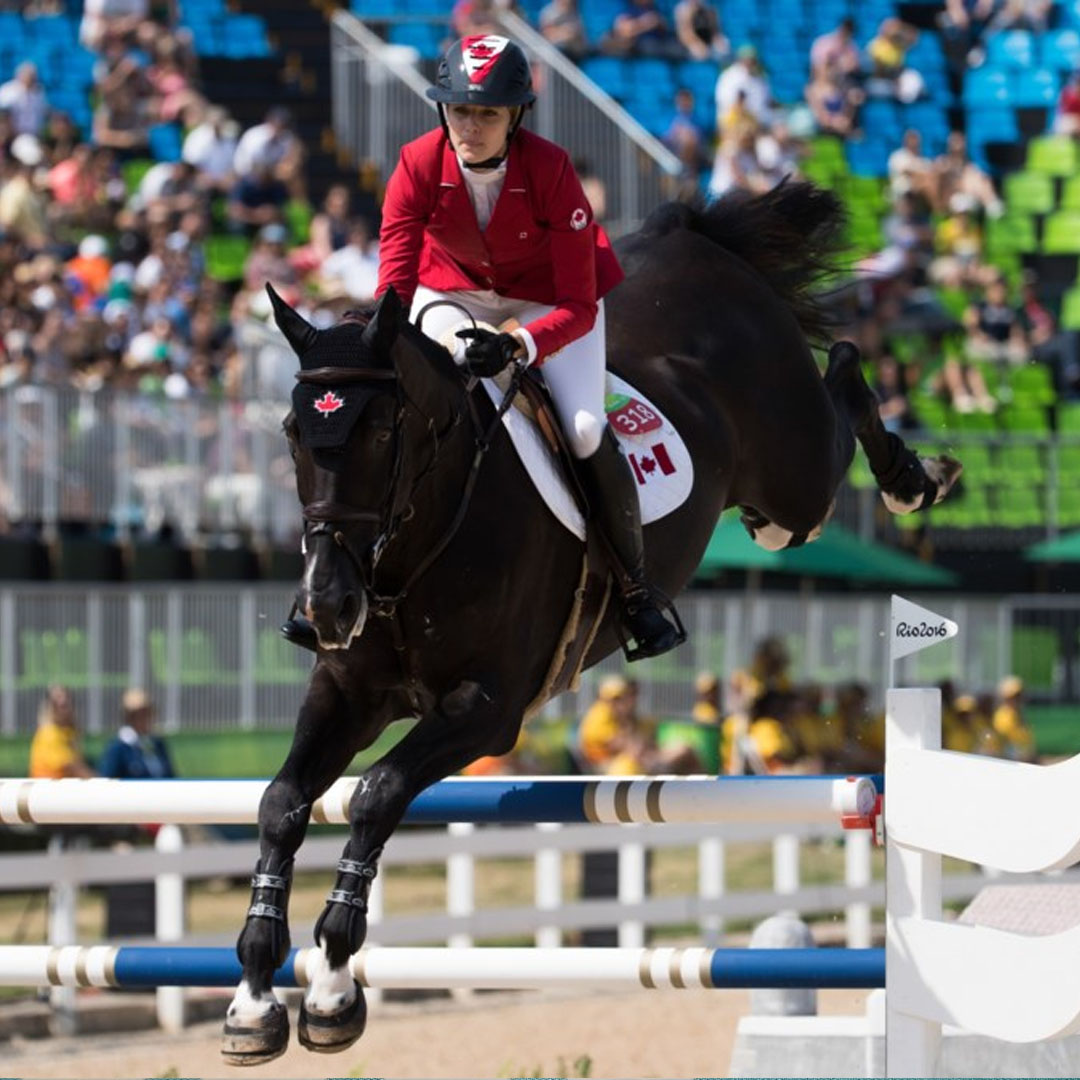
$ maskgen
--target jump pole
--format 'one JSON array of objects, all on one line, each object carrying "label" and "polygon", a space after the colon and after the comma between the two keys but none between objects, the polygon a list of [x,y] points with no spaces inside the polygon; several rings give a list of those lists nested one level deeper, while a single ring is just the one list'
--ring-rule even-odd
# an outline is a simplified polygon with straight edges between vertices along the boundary
[{"label": "jump pole", "polygon": [[[885,982],[884,949],[849,949],[617,948],[364,948],[349,961],[354,976],[360,984],[375,989],[514,989],[585,988],[592,989],[881,988]],[[241,980],[241,966],[233,948],[98,946],[0,946],[0,986],[147,987],[174,986],[233,987]],[[322,955],[314,949],[294,949],[274,977],[275,986],[306,987],[309,965]]]},{"label": "jump pole", "polygon": [[[543,822],[617,824],[704,823],[835,824],[838,820],[850,828],[870,828],[884,780],[881,776],[794,776],[581,778],[573,777],[457,778],[441,781],[421,793],[411,804],[403,820],[414,825],[459,822],[518,824]],[[73,778],[56,780],[0,779],[0,824],[79,825],[132,824],[257,824],[259,801],[269,782],[265,780],[167,780],[145,781]],[[359,778],[349,777],[336,781],[312,807],[313,824],[348,824],[348,805]]]}]

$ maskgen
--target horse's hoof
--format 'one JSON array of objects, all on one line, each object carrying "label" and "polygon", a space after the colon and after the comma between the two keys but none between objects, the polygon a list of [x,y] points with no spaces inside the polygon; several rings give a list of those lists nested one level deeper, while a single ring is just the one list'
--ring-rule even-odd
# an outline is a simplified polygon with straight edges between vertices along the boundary
[{"label": "horse's hoof", "polygon": [[362,988],[354,981],[356,996],[351,1005],[337,1013],[326,1015],[309,1012],[302,1003],[298,1021],[298,1037],[302,1046],[311,1051],[321,1053],[335,1053],[343,1050],[354,1044],[364,1032],[367,1018],[367,1007]]},{"label": "horse's hoof", "polygon": [[289,1022],[287,1010],[283,1004],[276,1003],[257,1027],[241,1023],[234,1023],[226,1018],[222,1047],[222,1055],[227,1064],[237,1066],[255,1066],[274,1060],[283,1054],[288,1047],[289,1037]]}]

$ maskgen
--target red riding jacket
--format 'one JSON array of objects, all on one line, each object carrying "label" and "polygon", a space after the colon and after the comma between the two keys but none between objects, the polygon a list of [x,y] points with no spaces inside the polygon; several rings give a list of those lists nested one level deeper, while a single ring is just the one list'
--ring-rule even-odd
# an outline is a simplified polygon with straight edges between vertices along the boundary
[{"label": "red riding jacket", "polygon": [[537,362],[588,332],[595,322],[598,301],[624,277],[604,230],[593,221],[592,212],[567,154],[561,148],[527,130],[518,130],[511,144],[505,180],[487,229],[481,232],[455,152],[440,128],[405,145],[387,187],[380,234],[380,265],[377,297],[392,285],[408,306],[418,284],[437,291],[491,290],[503,296],[554,306],[555,310],[527,325],[537,347]]}]

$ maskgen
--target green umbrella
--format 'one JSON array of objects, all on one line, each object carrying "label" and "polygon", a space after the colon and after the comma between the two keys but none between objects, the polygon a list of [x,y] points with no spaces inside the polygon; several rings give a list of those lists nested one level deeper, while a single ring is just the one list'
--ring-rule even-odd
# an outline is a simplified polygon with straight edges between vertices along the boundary
[{"label": "green umbrella", "polygon": [[1024,557],[1031,561],[1058,562],[1080,562],[1080,532],[1075,532],[1054,539],[1040,542],[1032,545],[1025,550]]},{"label": "green umbrella", "polygon": [[894,585],[935,586],[956,584],[958,578],[953,572],[927,564],[896,549],[871,541],[866,541],[837,523],[828,524],[820,538],[799,548],[772,552],[763,549],[752,541],[739,520],[737,511],[724,514],[712,536],[698,570],[698,577],[705,577],[726,569],[759,569],[805,576],[828,576]]}]

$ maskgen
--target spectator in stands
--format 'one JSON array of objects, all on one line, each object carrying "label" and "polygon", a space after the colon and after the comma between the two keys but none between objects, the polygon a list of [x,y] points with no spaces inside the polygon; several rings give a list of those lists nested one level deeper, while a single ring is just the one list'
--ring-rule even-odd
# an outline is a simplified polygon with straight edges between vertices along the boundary
[{"label": "spectator in stands", "polygon": [[907,54],[918,38],[918,30],[895,17],[883,19],[876,34],[867,45],[866,52],[870,67],[865,84],[868,97],[890,97],[906,103],[917,100],[924,88],[924,81],[918,71],[906,65]]},{"label": "spectator in stands", "polygon": [[241,136],[234,156],[233,167],[235,174],[241,181],[258,176],[269,175],[286,185],[292,185],[299,180],[304,157],[302,144],[292,128],[292,116],[287,108],[275,107],[269,110],[263,123],[250,128]]},{"label": "spectator in stands", "polygon": [[976,286],[984,280],[986,270],[982,260],[983,241],[982,232],[975,215],[976,201],[965,193],[957,192],[950,201],[948,214],[939,220],[935,233],[936,254],[928,270],[931,281],[951,289],[962,289]]},{"label": "spectator in stands", "polygon": [[718,131],[725,132],[731,127],[728,118],[732,110],[740,106],[748,112],[760,126],[768,127],[772,119],[773,102],[771,90],[762,70],[757,50],[753,45],[744,44],[737,51],[735,61],[721,73],[717,81],[715,91]]},{"label": "spectator in stands", "polygon": [[1038,279],[1033,271],[1027,271],[1022,278],[1020,312],[1033,360],[1050,366],[1059,397],[1072,398],[1080,395],[1080,335],[1075,331],[1061,331],[1054,316],[1038,295]]},{"label": "spectator in stands", "polygon": [[1004,277],[999,274],[992,278],[986,285],[984,298],[967,309],[963,321],[968,333],[967,350],[974,358],[992,361],[1004,365],[1025,363],[1029,355],[1029,346],[1020,312],[1009,302],[1008,287]]},{"label": "spectator in stands", "polygon": [[15,134],[28,133],[37,137],[42,135],[49,112],[49,106],[39,78],[36,64],[31,61],[23,61],[15,70],[14,78],[0,85],[0,109],[10,113]]},{"label": "spectator in stands", "polygon": [[706,0],[679,0],[674,9],[675,36],[691,59],[702,61],[711,59],[725,65],[731,57],[731,46],[721,27],[719,16],[714,6]]},{"label": "spectator in stands", "polygon": [[158,162],[145,173],[138,187],[136,198],[140,205],[148,207],[155,205],[162,206],[176,219],[186,211],[198,208],[203,203],[203,194],[198,185],[198,175],[195,166],[181,160]]},{"label": "spectator in stands", "polygon": [[856,681],[837,686],[834,693],[834,709],[831,720],[843,740],[838,762],[833,766],[839,771],[850,773],[864,773],[881,771],[884,766],[884,717],[879,713],[873,713],[870,708],[868,688],[863,684]]},{"label": "spectator in stands", "polygon": [[685,87],[680,87],[675,94],[675,114],[662,137],[662,141],[679,159],[682,165],[681,181],[685,182],[690,191],[697,191],[699,175],[707,162],[705,154],[706,136],[694,117],[695,103],[693,92]]},{"label": "spectator in stands", "polygon": [[97,775],[82,754],[76,715],[69,691],[61,686],[51,686],[38,710],[37,727],[30,746],[29,777],[36,779],[86,778]]},{"label": "spectator in stands", "polygon": [[1005,757],[1030,763],[1036,761],[1035,742],[1033,733],[1023,714],[1023,680],[1015,675],[1009,675],[1000,682],[997,691],[998,703],[993,715],[993,729],[1002,742],[1002,752]]},{"label": "spectator in stands", "polygon": [[943,49],[954,83],[954,90],[959,90],[964,72],[972,61],[981,60],[978,50],[973,57],[971,52],[980,48],[981,39],[996,9],[998,0],[946,0],[945,8],[940,17],[941,34]]},{"label": "spectator in stands", "polygon": [[251,172],[240,176],[229,195],[226,207],[226,219],[234,231],[243,231],[252,235],[265,225],[280,221],[289,198],[289,192],[284,182],[274,174],[272,167],[267,163],[262,163]]},{"label": "spectator in stands", "polygon": [[[49,162],[55,164],[71,156],[75,147],[83,141],[82,132],[74,123],[68,113],[62,110],[52,109],[42,139],[43,145],[46,149]],[[0,109],[0,117],[4,114]]]},{"label": "spectator in stands", "polygon": [[885,353],[876,361],[873,388],[879,401],[879,415],[886,430],[898,434],[919,426],[909,400],[903,368],[891,353]]},{"label": "spectator in stands", "polygon": [[120,729],[104,750],[99,765],[100,775],[120,779],[168,779],[176,775],[167,745],[161,737],[153,733],[155,710],[151,700],[144,690],[130,687],[124,694],[122,700],[123,717]]},{"label": "spectator in stands", "polygon": [[822,66],[815,68],[811,80],[806,86],[804,95],[819,133],[827,135],[836,135],[846,139],[856,132],[858,109],[864,98],[862,91],[848,80],[834,63],[829,62]]},{"label": "spectator in stands", "polygon": [[238,143],[239,126],[229,116],[226,110],[218,106],[210,106],[204,113],[200,122],[188,132],[183,144],[182,159],[197,168],[201,185],[212,192],[226,194],[234,185],[233,161]]},{"label": "spectator in stands", "polygon": [[456,0],[451,11],[451,25],[453,36],[459,38],[470,36],[481,36],[500,33],[495,0]]},{"label": "spectator in stands", "polygon": [[1039,34],[1044,33],[1049,27],[1053,12],[1054,4],[1053,0],[1002,0],[1001,6],[990,22],[989,27],[991,31],[1024,30]]},{"label": "spectator in stands", "polygon": [[357,218],[352,221],[345,246],[334,251],[320,264],[317,274],[317,281],[320,294],[327,299],[343,296],[360,303],[370,302],[374,296],[378,280],[378,256],[373,244],[369,226],[363,218]]},{"label": "spectator in stands", "polygon": [[117,82],[101,95],[100,101],[93,115],[93,140],[98,146],[110,148],[120,162],[148,156],[149,128],[148,99],[139,96],[134,80],[123,80]]},{"label": "spectator in stands", "polygon": [[154,120],[164,123],[180,121],[185,111],[194,107],[201,109],[204,105],[202,96],[191,85],[183,64],[178,45],[171,36],[163,35],[154,41],[154,60],[147,70],[146,77],[155,96],[153,106]]},{"label": "spectator in stands", "polygon": [[893,198],[912,192],[924,200],[927,206],[934,206],[936,190],[933,162],[922,153],[922,137],[918,129],[910,128],[904,131],[901,145],[889,155],[887,166],[890,185],[890,192]]},{"label": "spectator in stands", "polygon": [[806,151],[804,142],[794,136],[788,123],[782,120],[775,120],[770,128],[759,132],[755,141],[755,152],[763,180],[770,189],[788,177],[798,178],[801,163]]},{"label": "spectator in stands", "polygon": [[946,211],[952,197],[957,191],[972,196],[983,213],[990,217],[998,217],[1003,213],[1004,207],[989,176],[968,157],[966,138],[963,132],[954,131],[948,136],[945,152],[933,161],[936,181],[936,196],[933,206],[938,213]]},{"label": "spectator in stands", "polygon": [[82,45],[92,51],[98,51],[109,37],[122,39],[133,35],[140,24],[147,20],[149,15],[149,0],[84,0],[79,36]]},{"label": "spectator in stands", "polygon": [[882,222],[882,232],[885,245],[880,252],[860,262],[859,268],[871,274],[887,278],[900,277],[910,284],[922,284],[933,253],[933,234],[929,213],[917,196],[909,192],[896,199],[892,210]]},{"label": "spectator in stands", "polygon": [[743,125],[722,133],[716,152],[707,190],[710,198],[719,198],[732,189],[739,189],[754,193],[761,193],[768,190],[773,186],[771,181],[762,168],[756,153],[757,135],[756,129],[747,125]]},{"label": "spectator in stands", "polygon": [[245,268],[245,287],[252,291],[261,290],[269,281],[281,295],[295,296],[300,277],[285,251],[289,232],[282,223],[273,222],[262,227]]},{"label": "spectator in stands", "polygon": [[10,156],[6,167],[0,174],[0,228],[19,240],[29,251],[38,251],[48,245],[49,237],[46,203],[34,180],[35,174],[44,161],[44,154],[39,140],[33,134],[23,133],[15,137],[10,143]]},{"label": "spectator in stands", "polygon": [[612,761],[629,746],[635,698],[630,682],[621,676],[608,676],[600,682],[596,699],[586,712],[579,725],[576,738],[579,757],[584,767],[594,772],[604,772]]},{"label": "spectator in stands", "polygon": [[852,81],[859,75],[861,64],[861,57],[855,41],[855,20],[849,16],[842,19],[835,29],[816,38],[811,45],[810,56],[811,78],[822,73],[834,71],[845,81]]},{"label": "spectator in stands", "polygon": [[623,0],[623,10],[615,16],[611,30],[602,43],[604,51],[620,55],[645,56],[679,58],[682,53],[682,48],[672,33],[669,24],[654,0]]},{"label": "spectator in stands", "polygon": [[1052,126],[1055,133],[1075,137],[1080,136],[1080,66],[1071,72],[1063,84],[1057,99]]},{"label": "spectator in stands", "polygon": [[539,28],[542,35],[552,44],[576,62],[580,62],[588,53],[588,43],[584,21],[580,13],[577,0],[551,0],[541,10],[539,16]]},{"label": "spectator in stands", "polygon": [[596,221],[603,222],[606,217],[606,187],[602,178],[594,169],[592,165],[587,159],[580,157],[574,160],[573,165]]},{"label": "spectator in stands", "polygon": [[322,265],[333,253],[342,249],[350,243],[350,235],[355,225],[350,215],[350,191],[345,185],[335,184],[328,189],[321,209],[313,218],[310,225],[308,244],[311,250],[311,257],[316,267]]}]

